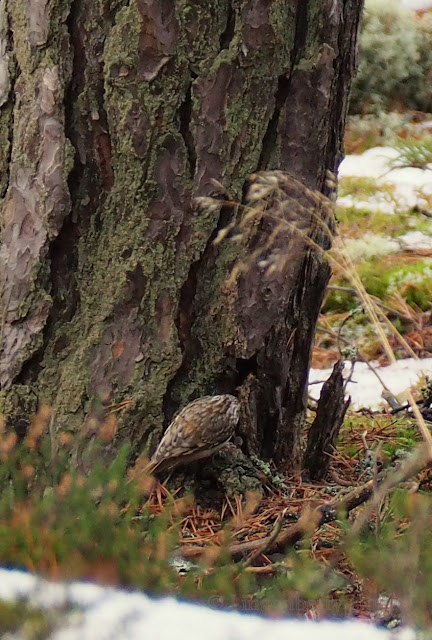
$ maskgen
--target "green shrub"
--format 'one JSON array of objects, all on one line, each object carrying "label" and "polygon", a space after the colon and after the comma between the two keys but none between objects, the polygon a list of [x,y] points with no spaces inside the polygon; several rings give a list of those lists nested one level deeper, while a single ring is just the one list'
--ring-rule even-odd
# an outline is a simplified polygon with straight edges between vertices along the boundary
[{"label": "green shrub", "polygon": [[366,198],[375,195],[382,187],[378,184],[376,179],[368,176],[344,176],[339,179],[338,190],[338,196],[343,197],[347,195],[351,195],[355,197],[359,197]]},{"label": "green shrub", "polygon": [[378,234],[371,233],[367,233],[361,238],[348,238],[345,243],[346,250],[351,259],[355,262],[369,260],[394,253],[398,251],[398,245],[395,241]]},{"label": "green shrub", "polygon": [[400,603],[402,616],[405,622],[429,628],[432,622],[432,558],[431,545],[432,503],[431,496],[422,494],[411,495],[399,489],[393,496],[379,527],[379,535],[375,532],[367,532],[353,543],[348,551],[357,571],[366,578],[372,581],[379,592],[383,592],[397,599]]},{"label": "green shrub", "polygon": [[[189,537],[183,530],[185,517],[193,513],[196,506],[188,497],[179,499],[165,494],[163,509],[148,500],[149,481],[139,474],[139,466],[129,469],[129,447],[125,444],[112,461],[104,461],[103,451],[105,443],[97,437],[94,442],[94,464],[85,471],[70,465],[71,447],[79,443],[70,441],[53,456],[49,437],[39,433],[17,444],[13,433],[4,433],[0,419],[0,565],[37,572],[48,577],[81,578],[140,589],[152,594],[171,594],[216,605],[296,615],[298,601],[312,605],[323,597],[325,607],[329,591],[340,584],[341,578],[327,570],[307,552],[300,555],[292,549],[288,552],[290,570],[281,563],[280,570],[263,584],[254,574],[244,571],[242,564],[233,562],[224,546],[215,546],[194,563],[180,562],[185,571],[179,572],[175,549],[183,537]],[[2,607],[0,602],[0,636],[3,630],[15,629],[26,613],[21,609]],[[232,528],[228,519],[221,537],[229,545]],[[36,419],[42,427],[44,420]]]},{"label": "green shrub", "polygon": [[[347,153],[362,153],[368,149],[378,146],[390,146],[396,143],[400,137],[404,137],[409,136],[418,138],[424,136],[424,130],[419,122],[413,122],[412,114],[393,111],[387,112],[379,111],[376,113],[362,113],[359,115],[352,114],[348,116],[345,134],[345,148]],[[360,100],[359,110],[363,110],[364,99],[361,95]],[[352,103],[352,110],[355,104]]]},{"label": "green shrub", "polygon": [[430,80],[432,73],[432,56],[429,24],[416,19],[415,14],[406,9],[396,0],[370,0],[366,6],[361,29],[359,45],[359,65],[358,72],[353,84],[351,100],[351,113],[372,112],[387,110],[392,106],[403,106],[424,111],[432,111],[432,92]]},{"label": "green shrub", "polygon": [[409,167],[419,168],[424,170],[428,169],[428,165],[432,164],[432,137],[423,137],[421,140],[413,139],[400,140],[394,145],[399,154],[391,163],[392,168]]},{"label": "green shrub", "polygon": [[416,306],[425,312],[431,308],[432,292],[432,262],[425,260],[409,265],[405,265],[399,268],[396,268],[387,274],[388,295],[395,293],[400,293],[409,305]]},{"label": "green shrub", "polygon": [[[347,559],[343,560],[338,547],[351,524],[344,518],[320,531],[324,552],[333,549],[340,561],[334,564],[331,556],[323,555],[324,562],[318,562],[316,540],[311,554],[311,539],[306,539],[295,549],[287,547],[281,555],[272,557],[274,572],[268,576],[248,572],[243,563],[233,561],[225,546],[229,544],[235,525],[228,520],[220,537],[221,547],[212,546],[182,574],[177,573],[172,559],[174,549],[185,536],[185,515],[195,515],[193,503],[165,495],[164,506],[147,500],[148,487],[138,472],[139,464],[132,471],[129,467],[127,444],[110,463],[102,455],[106,440],[94,439],[94,463],[85,471],[70,464],[70,454],[77,442],[58,434],[57,448],[41,430],[50,416],[46,409],[44,414],[33,421],[30,434],[20,443],[0,426],[0,564],[27,569],[58,578],[82,578],[144,589],[153,594],[167,593],[209,604],[271,614],[301,616],[310,611],[332,617],[353,613],[356,579],[347,563],[354,561],[359,571],[380,589],[402,597],[412,593],[405,619],[426,624],[430,622],[432,555],[430,551],[431,498],[406,497],[393,504],[388,517],[370,540],[364,535],[346,547]],[[347,415],[346,427],[339,436],[340,450],[346,454],[354,433],[364,429],[378,433],[381,441],[390,425],[392,446],[412,449],[418,434],[401,418],[384,416],[368,426],[366,416]],[[0,603],[0,634],[15,633],[20,635],[25,622],[27,637],[36,640],[45,636],[58,621],[36,610],[27,611],[23,604]],[[358,438],[351,455],[359,456]],[[301,498],[305,510],[310,499]],[[322,489],[341,491],[340,486]],[[274,507],[275,518],[282,506]]]}]

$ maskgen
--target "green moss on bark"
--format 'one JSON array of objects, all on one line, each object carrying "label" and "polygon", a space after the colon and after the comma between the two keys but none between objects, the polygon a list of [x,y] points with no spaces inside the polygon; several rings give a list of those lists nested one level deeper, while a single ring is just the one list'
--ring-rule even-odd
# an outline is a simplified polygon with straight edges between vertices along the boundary
[{"label": "green moss on bark", "polygon": [[[237,336],[230,291],[225,288],[228,273],[243,249],[226,244],[215,249],[210,242],[218,227],[224,225],[232,212],[195,209],[193,197],[213,194],[212,178],[223,183],[233,197],[241,201],[245,181],[253,171],[301,159],[309,165],[309,155],[298,146],[286,152],[291,133],[286,123],[320,144],[328,134],[326,116],[318,123],[307,88],[320,95],[316,61],[324,38],[323,2],[308,2],[302,16],[308,29],[299,29],[298,2],[262,4],[259,11],[244,0],[231,5],[214,0],[208,3],[178,2],[162,10],[159,3],[128,3],[119,0],[76,3],[70,16],[70,1],[58,2],[49,19],[49,39],[32,54],[25,38],[26,14],[18,0],[9,1],[16,35],[15,53],[30,96],[35,90],[36,66],[60,64],[67,132],[77,153],[66,147],[64,165],[72,195],[72,212],[49,256],[58,272],[44,275],[44,292],[52,298],[52,311],[40,336],[40,353],[24,365],[20,379],[33,382],[35,395],[53,405],[56,427],[79,431],[98,396],[108,398],[112,404],[129,399],[127,412],[119,414],[121,437],[148,443],[176,408],[200,393],[217,392],[220,379],[235,362],[233,345]],[[305,90],[301,97],[289,94],[294,63],[304,67]],[[25,122],[14,130],[14,143],[25,136]],[[67,86],[71,64],[70,43],[75,50],[71,86]],[[24,162],[27,151],[24,144],[15,154]],[[293,174],[301,177],[301,163]]]}]

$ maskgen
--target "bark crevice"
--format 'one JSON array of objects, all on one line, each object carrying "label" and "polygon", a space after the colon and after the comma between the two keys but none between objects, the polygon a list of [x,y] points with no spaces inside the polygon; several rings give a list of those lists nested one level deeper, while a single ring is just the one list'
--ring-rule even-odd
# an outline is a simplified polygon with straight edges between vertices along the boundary
[{"label": "bark crevice", "polygon": [[[235,218],[235,236],[249,204],[235,208],[232,201],[241,202],[249,176],[259,169],[281,169],[268,179],[285,184],[290,202],[284,221],[298,204],[299,220],[308,220],[314,201],[303,187],[322,190],[327,170],[335,170],[341,154],[342,136],[359,10],[359,0],[291,0],[274,4],[267,0],[197,1],[118,0],[49,2],[40,20],[34,13],[33,50],[28,41],[26,7],[18,0],[6,3],[11,19],[15,80],[9,101],[13,103],[12,140],[8,189],[4,198],[0,260],[6,346],[0,365],[5,398],[14,378],[53,406],[58,429],[80,430],[93,400],[103,397],[128,408],[119,413],[119,438],[129,438],[133,445],[148,443],[179,408],[198,395],[235,392],[245,400],[254,433],[248,448],[288,467],[298,459],[298,442],[305,413],[304,393],[311,343],[328,270],[321,256],[310,254],[288,229],[233,284],[230,275],[238,260],[247,261],[257,245],[272,238],[274,227],[268,220],[252,224],[238,242],[212,243],[217,233]],[[214,195],[220,182],[231,196],[219,207],[197,210],[190,199]],[[265,280],[262,264],[281,248],[290,260]],[[329,245],[318,228],[306,232],[322,248]],[[302,187],[291,190],[285,177],[296,178]]]},{"label": "bark crevice", "polygon": [[183,102],[182,103],[179,108],[180,133],[184,141],[187,154],[189,169],[189,175],[192,180],[195,174],[197,158],[193,135],[191,129],[191,124],[193,104],[192,97],[192,80],[188,85]]},{"label": "bark crevice", "polygon": [[[197,299],[197,291],[200,274],[207,271],[210,263],[214,266],[218,251],[214,245],[214,241],[219,231],[227,226],[231,220],[233,213],[232,207],[226,207],[222,205],[218,221],[199,258],[190,265],[189,273],[180,290],[178,310],[175,319],[175,324],[182,354],[182,361],[177,371],[168,383],[163,399],[163,410],[164,420],[167,425],[179,407],[179,388],[184,384],[188,377],[192,363],[196,362],[202,355],[203,347],[194,332],[196,319],[199,315],[199,299]],[[233,376],[229,376],[231,382],[227,385],[225,380],[226,376],[222,375],[209,381],[209,388],[201,393],[232,393],[234,389],[231,380]],[[187,400],[194,400],[193,395]]]},{"label": "bark crevice", "polygon": [[307,34],[308,14],[308,6],[309,0],[301,0],[297,3],[293,44],[290,55],[290,66],[285,72],[278,77],[278,82],[276,91],[274,97],[274,105],[273,112],[269,120],[266,132],[263,137],[262,148],[259,160],[257,166],[258,170],[266,170],[276,168],[271,166],[271,160],[275,161],[274,149],[277,143],[279,132],[279,124],[281,113],[290,95],[291,85],[291,77],[296,64],[300,61],[302,52],[305,46]]},{"label": "bark crevice", "polygon": [[[2,143],[3,150],[7,145],[7,152],[1,160],[2,168],[0,182],[0,199],[5,197],[10,178],[10,169],[12,157],[12,151],[14,120],[15,98],[15,88],[17,77],[19,77],[20,71],[18,61],[14,55],[14,36],[10,21],[10,16],[6,14],[5,8],[3,6],[3,16],[0,9],[0,20],[3,19],[6,24],[5,28],[0,31],[0,48],[1,62],[3,74],[3,83],[0,89],[0,109],[4,110],[1,115],[2,125]],[[5,130],[7,127],[7,135]]]},{"label": "bark crevice", "polygon": [[236,12],[231,1],[228,4],[228,8],[226,24],[225,28],[220,37],[220,50],[229,49],[235,34],[236,22]]},{"label": "bark crevice", "polygon": [[290,77],[284,74],[278,77],[278,86],[274,98],[274,109],[263,138],[261,153],[258,163],[258,170],[265,170],[275,168],[270,166],[272,158],[274,158],[274,150],[277,142],[279,122],[281,111],[289,95],[291,82]]}]

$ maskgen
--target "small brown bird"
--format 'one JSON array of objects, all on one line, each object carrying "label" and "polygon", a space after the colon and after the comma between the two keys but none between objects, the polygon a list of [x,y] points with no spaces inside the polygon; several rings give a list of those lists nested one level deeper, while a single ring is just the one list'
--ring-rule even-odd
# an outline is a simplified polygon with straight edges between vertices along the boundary
[{"label": "small brown bird", "polygon": [[239,418],[239,402],[233,395],[204,396],[190,403],[177,414],[167,429],[157,449],[143,472],[150,474],[180,464],[184,464],[208,457],[221,448],[233,436],[235,427]]}]

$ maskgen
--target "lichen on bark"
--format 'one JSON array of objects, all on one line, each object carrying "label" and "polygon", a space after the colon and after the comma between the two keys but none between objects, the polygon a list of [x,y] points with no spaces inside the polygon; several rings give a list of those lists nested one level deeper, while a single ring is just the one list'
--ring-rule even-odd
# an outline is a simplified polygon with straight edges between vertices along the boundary
[{"label": "lichen on bark", "polygon": [[[320,257],[305,250],[295,266],[300,282],[289,281],[297,292],[284,292],[282,310],[272,311],[257,343],[246,332],[239,342],[239,311],[232,306],[239,300],[225,283],[235,260],[248,249],[229,244],[213,245],[215,234],[238,214],[233,206],[210,209],[195,206],[195,198],[215,195],[221,182],[234,200],[242,201],[248,176],[257,170],[283,169],[312,189],[325,190],[325,171],[335,169],[340,158],[347,89],[352,68],[360,3],[355,0],[270,3],[266,0],[198,1],[121,0],[29,2],[9,0],[6,10],[11,32],[9,55],[19,71],[10,92],[14,118],[8,116],[7,104],[0,106],[0,116],[9,128],[12,145],[7,189],[2,212],[2,300],[4,317],[2,366],[4,386],[29,385],[39,400],[52,404],[56,427],[79,431],[98,397],[103,406],[128,401],[119,417],[120,433],[138,447],[159,433],[179,406],[201,393],[230,391],[253,376],[260,406],[260,438],[263,453],[284,465],[298,461],[298,442],[304,414],[304,392],[313,331],[329,269]],[[311,234],[323,247],[327,243],[316,228]],[[288,351],[276,356],[293,334]],[[263,314],[258,302],[254,312]]]}]

